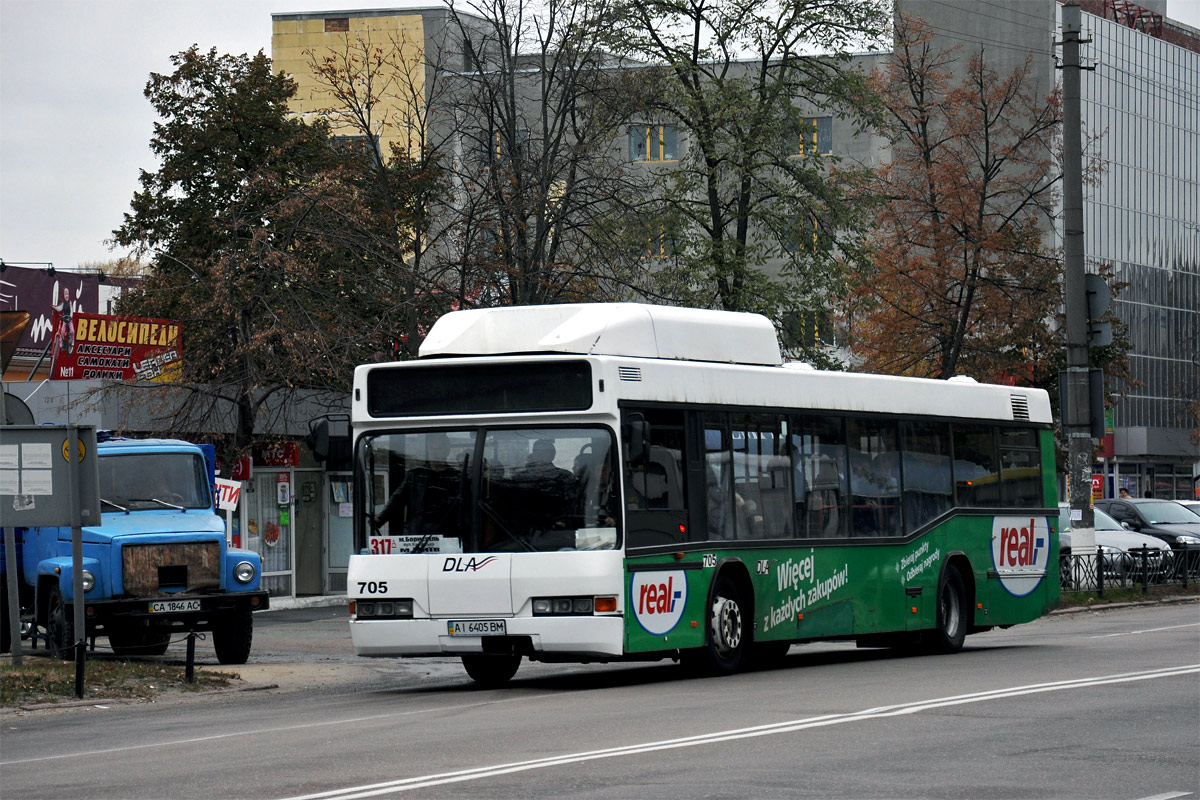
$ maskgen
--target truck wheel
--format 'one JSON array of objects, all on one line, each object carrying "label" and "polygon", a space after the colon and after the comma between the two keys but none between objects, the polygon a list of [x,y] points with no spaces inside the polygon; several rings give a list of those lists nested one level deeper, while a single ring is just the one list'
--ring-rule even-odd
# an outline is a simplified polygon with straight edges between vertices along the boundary
[{"label": "truck wheel", "polygon": [[170,638],[168,633],[132,630],[127,628],[115,628],[108,633],[109,642],[114,654],[120,657],[129,657],[155,655],[161,655],[165,653],[170,643]]},{"label": "truck wheel", "polygon": [[467,673],[476,683],[485,688],[498,688],[508,683],[518,670],[522,659],[521,655],[462,655],[462,662]]},{"label": "truck wheel", "polygon": [[50,650],[59,658],[69,660],[74,659],[74,645],[73,618],[67,611],[60,587],[56,583],[51,589],[48,597],[46,625],[48,644]]},{"label": "truck wheel", "polygon": [[9,620],[7,590],[6,578],[0,581],[0,653],[6,653],[10,651],[11,647],[11,634]]},{"label": "truck wheel", "polygon": [[251,650],[253,629],[252,612],[247,610],[231,613],[213,628],[213,642],[219,664],[246,664]]}]

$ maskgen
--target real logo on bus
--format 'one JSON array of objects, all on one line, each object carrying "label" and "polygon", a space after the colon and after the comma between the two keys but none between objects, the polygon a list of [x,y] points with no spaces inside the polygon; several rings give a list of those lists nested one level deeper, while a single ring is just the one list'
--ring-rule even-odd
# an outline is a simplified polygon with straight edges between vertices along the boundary
[{"label": "real logo on bus", "polygon": [[1025,517],[996,517],[993,522],[992,541],[992,552],[994,566],[1005,589],[1015,596],[1024,596],[1033,591],[1040,583],[1045,574],[1049,555],[1049,527],[1045,518]]},{"label": "real logo on bus", "polygon": [[636,572],[631,577],[630,598],[635,617],[641,626],[648,632],[655,635],[663,635],[672,630],[681,619],[687,598],[687,582],[686,575],[682,570],[664,571]]}]

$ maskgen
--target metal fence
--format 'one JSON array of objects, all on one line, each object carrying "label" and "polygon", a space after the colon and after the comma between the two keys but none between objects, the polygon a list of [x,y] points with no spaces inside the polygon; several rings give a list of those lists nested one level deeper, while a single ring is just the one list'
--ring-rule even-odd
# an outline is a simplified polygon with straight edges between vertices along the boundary
[{"label": "metal fence", "polygon": [[1152,586],[1178,585],[1185,588],[1200,581],[1200,546],[1166,550],[1146,548],[1137,548],[1121,553],[1104,552],[1089,555],[1070,553],[1060,557],[1060,572],[1061,586],[1064,591],[1094,591],[1101,595],[1108,589],[1141,588],[1144,593]]}]

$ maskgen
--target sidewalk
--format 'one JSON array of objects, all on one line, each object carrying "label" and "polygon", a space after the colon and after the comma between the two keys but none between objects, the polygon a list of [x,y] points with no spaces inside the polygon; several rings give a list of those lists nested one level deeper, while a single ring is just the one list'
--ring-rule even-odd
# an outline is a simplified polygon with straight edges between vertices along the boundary
[{"label": "sidewalk", "polygon": [[288,610],[309,608],[343,606],[348,602],[347,596],[339,595],[306,596],[302,597],[271,597],[269,601],[270,605],[266,612],[278,610]]}]

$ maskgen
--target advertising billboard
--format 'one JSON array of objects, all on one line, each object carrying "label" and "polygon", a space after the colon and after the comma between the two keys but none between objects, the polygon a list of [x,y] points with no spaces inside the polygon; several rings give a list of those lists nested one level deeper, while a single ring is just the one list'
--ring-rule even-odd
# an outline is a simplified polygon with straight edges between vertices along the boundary
[{"label": "advertising billboard", "polygon": [[182,325],[171,320],[76,313],[59,319],[53,336],[54,350],[51,380],[124,380],[169,381],[177,377],[182,365]]}]

